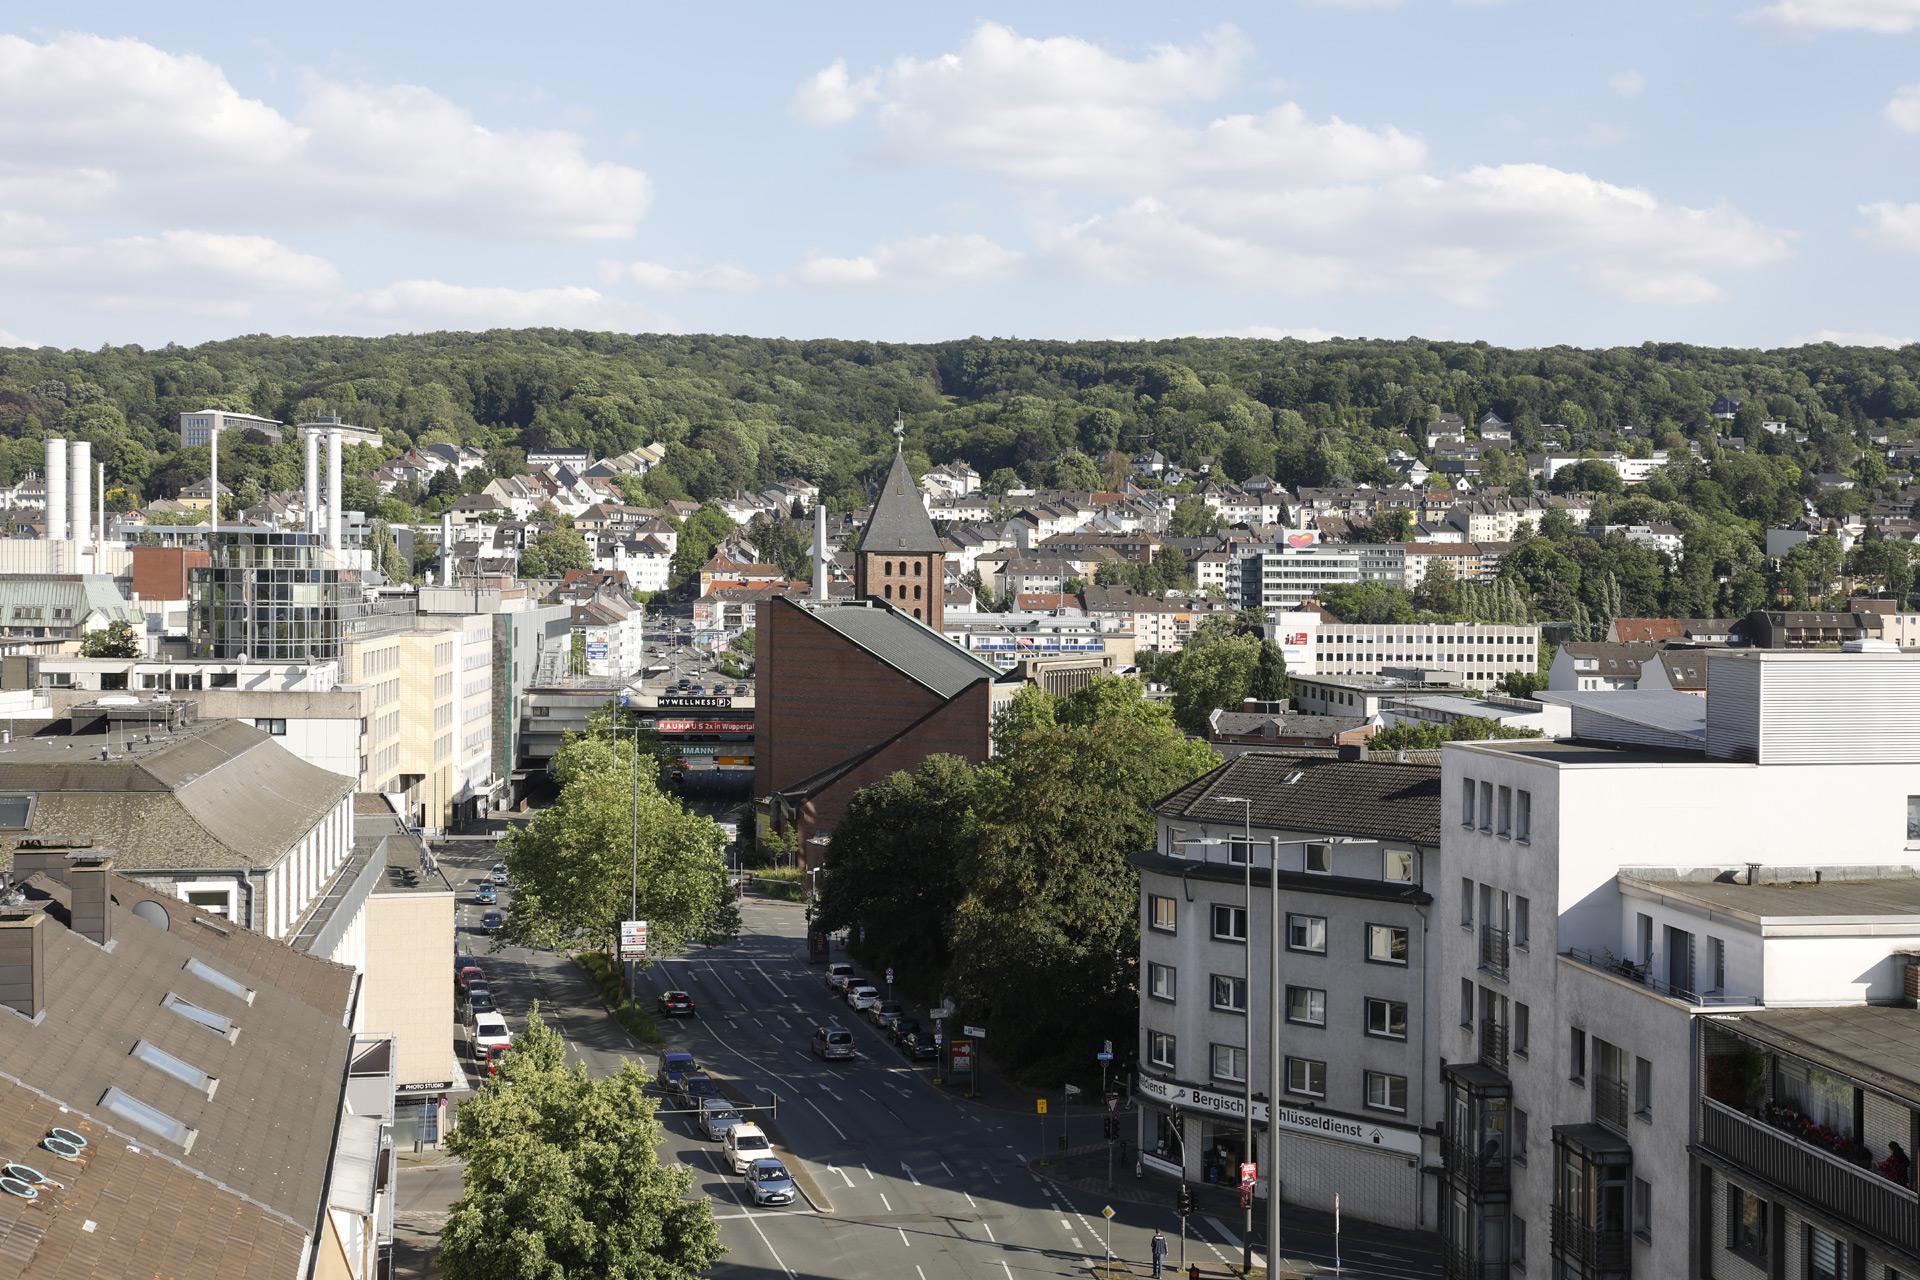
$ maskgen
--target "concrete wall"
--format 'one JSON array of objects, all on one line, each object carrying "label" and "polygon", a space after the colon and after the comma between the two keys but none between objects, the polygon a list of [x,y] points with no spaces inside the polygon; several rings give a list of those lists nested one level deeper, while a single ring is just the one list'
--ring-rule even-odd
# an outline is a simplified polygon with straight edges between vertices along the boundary
[{"label": "concrete wall", "polygon": [[395,1037],[395,1083],[399,1085],[464,1080],[453,1046],[454,996],[449,960],[455,944],[456,895],[451,892],[376,893],[367,902],[366,965],[360,1008],[362,1025],[375,1033]]}]

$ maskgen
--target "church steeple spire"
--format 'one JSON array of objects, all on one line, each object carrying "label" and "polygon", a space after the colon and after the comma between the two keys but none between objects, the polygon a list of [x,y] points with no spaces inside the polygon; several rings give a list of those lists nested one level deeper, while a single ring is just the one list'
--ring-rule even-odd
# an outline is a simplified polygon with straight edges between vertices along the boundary
[{"label": "church steeple spire", "polygon": [[945,544],[934,529],[904,456],[904,420],[897,417],[893,429],[896,439],[896,452],[881,488],[855,558],[855,591],[857,596],[879,598],[939,631],[943,617],[945,573]]}]

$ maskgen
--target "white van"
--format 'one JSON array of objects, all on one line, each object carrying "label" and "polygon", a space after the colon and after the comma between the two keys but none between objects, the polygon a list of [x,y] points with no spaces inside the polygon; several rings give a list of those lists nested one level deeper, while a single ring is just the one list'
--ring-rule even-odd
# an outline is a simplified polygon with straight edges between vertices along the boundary
[{"label": "white van", "polygon": [[828,966],[825,976],[825,983],[829,989],[843,993],[853,977],[853,966],[848,963],[833,963]]},{"label": "white van", "polygon": [[483,1068],[488,1076],[497,1073],[499,1060],[511,1045],[511,1036],[504,1018],[497,1012],[482,1012],[474,1016],[471,1034],[471,1053],[477,1071]]},{"label": "white van", "polygon": [[735,1174],[744,1174],[754,1160],[773,1157],[773,1151],[770,1142],[765,1134],[758,1126],[751,1123],[739,1123],[728,1129],[724,1141],[724,1150]]}]

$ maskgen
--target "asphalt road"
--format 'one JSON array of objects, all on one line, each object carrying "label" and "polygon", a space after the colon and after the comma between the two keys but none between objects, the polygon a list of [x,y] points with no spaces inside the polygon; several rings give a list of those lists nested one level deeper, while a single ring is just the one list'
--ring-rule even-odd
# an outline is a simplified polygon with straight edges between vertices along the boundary
[{"label": "asphalt road", "polygon": [[[743,904],[743,937],[730,944],[650,966],[642,980],[647,989],[692,991],[700,1012],[666,1026],[668,1050],[689,1050],[736,1095],[779,1104],[773,1127],[779,1156],[806,1174],[820,1201],[756,1209],[688,1115],[664,1114],[662,1157],[693,1170],[693,1192],[710,1197],[728,1253],[711,1274],[730,1279],[896,1277],[906,1280],[1028,1280],[1033,1277],[1080,1277],[1108,1251],[1146,1271],[1150,1237],[1159,1228],[1170,1240],[1168,1276],[1178,1255],[1178,1219],[1167,1209],[1115,1200],[1112,1224],[1102,1217],[1103,1195],[1055,1185],[1028,1169],[1043,1139],[1038,1117],[970,1103],[933,1085],[926,1066],[909,1064],[868,1022],[823,986],[822,967],[806,963],[800,906],[750,899]],[[658,1064],[603,1013],[587,979],[562,957],[512,947],[493,952],[484,934],[462,932],[462,939],[480,958],[511,1026],[517,1029],[534,1000],[568,1043],[569,1055],[597,1075],[635,1057],[651,1072]],[[1343,1274],[1405,1280],[1438,1274],[1432,1255],[1355,1239]],[[1201,1218],[1192,1223],[1185,1256],[1217,1276],[1240,1257],[1233,1222]],[[860,1056],[853,1062],[822,1063],[807,1051],[811,1029],[822,1022],[851,1030]],[[463,889],[494,861],[490,849],[480,846],[442,855],[451,879]],[[1288,1240],[1287,1257],[1331,1261],[1331,1241]],[[1098,1114],[1075,1117],[1069,1139],[1076,1145],[1099,1141]],[[461,924],[477,931],[480,910],[463,891]],[[1045,1144],[1056,1146],[1062,1124],[1057,1113],[1048,1121]]]}]

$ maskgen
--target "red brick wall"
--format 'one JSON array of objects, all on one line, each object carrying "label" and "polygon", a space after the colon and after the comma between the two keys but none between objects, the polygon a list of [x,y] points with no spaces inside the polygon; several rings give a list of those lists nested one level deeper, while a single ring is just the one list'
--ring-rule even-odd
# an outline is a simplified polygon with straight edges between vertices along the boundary
[{"label": "red brick wall", "polygon": [[818,833],[831,833],[857,791],[898,771],[911,771],[932,754],[953,754],[979,764],[988,758],[990,686],[984,679],[956,696],[950,703],[885,750],[874,755],[808,802],[802,817],[803,838]]},{"label": "red brick wall", "polygon": [[208,552],[199,549],[138,546],[132,549],[132,585],[135,598],[142,600],[183,600],[187,598],[188,570],[193,567],[207,567],[210,563]]}]

